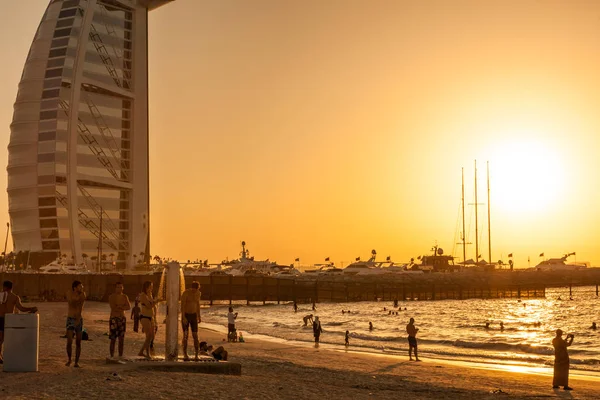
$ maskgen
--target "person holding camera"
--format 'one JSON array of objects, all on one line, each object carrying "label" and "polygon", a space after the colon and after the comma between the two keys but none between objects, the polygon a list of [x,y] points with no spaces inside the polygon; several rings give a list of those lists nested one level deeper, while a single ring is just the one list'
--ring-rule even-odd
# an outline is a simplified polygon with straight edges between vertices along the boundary
[{"label": "person holding camera", "polygon": [[553,388],[558,390],[559,386],[563,386],[565,390],[574,390],[568,386],[568,382],[570,362],[567,349],[572,343],[574,338],[574,334],[567,334],[566,340],[562,338],[563,332],[561,329],[556,329],[556,337],[552,340],[552,344],[555,350],[554,372],[553,381]]}]

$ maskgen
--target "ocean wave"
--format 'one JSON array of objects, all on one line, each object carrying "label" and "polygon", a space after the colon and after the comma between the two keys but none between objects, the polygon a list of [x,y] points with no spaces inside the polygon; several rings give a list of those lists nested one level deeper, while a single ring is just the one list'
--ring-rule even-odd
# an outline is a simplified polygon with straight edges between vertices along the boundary
[{"label": "ocean wave", "polygon": [[456,340],[451,344],[456,347],[475,349],[490,350],[514,352],[520,352],[543,355],[553,355],[554,351],[553,348],[542,346],[535,346],[528,344],[511,344],[503,342],[490,343],[476,342],[471,342],[459,340]]},{"label": "ocean wave", "polygon": [[384,341],[393,342],[402,340],[406,340],[407,339],[403,337],[393,336],[377,336],[353,332],[349,334],[351,338],[359,339],[367,341],[377,341],[375,342]]}]

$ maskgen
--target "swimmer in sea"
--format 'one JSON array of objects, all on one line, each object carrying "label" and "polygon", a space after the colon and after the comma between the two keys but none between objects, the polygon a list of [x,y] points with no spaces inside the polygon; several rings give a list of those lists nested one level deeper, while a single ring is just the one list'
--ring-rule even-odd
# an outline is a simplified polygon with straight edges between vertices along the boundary
[{"label": "swimmer in sea", "polygon": [[504,331],[504,326],[503,322],[500,322],[500,330],[503,331]]},{"label": "swimmer in sea", "polygon": [[485,327],[485,329],[489,329],[490,327],[490,323],[488,322],[486,322]]},{"label": "swimmer in sea", "polygon": [[594,330],[598,329],[597,328],[596,322],[593,322],[591,327],[590,328],[590,329]]},{"label": "swimmer in sea", "polygon": [[373,326],[372,322],[369,322],[369,330],[372,331],[374,329]]},{"label": "swimmer in sea", "polygon": [[312,325],[313,321],[313,314],[310,314],[303,317],[304,325],[305,327],[306,325],[307,327],[309,320]]},{"label": "swimmer in sea", "polygon": [[347,330],[345,334],[345,346],[349,346],[349,331]]}]

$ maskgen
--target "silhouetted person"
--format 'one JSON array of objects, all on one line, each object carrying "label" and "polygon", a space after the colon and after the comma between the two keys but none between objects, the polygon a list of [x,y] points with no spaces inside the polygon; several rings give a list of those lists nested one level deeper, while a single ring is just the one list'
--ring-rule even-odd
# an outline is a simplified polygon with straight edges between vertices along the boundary
[{"label": "silhouetted person", "polygon": [[310,314],[303,317],[304,325],[305,326],[307,326],[309,321],[311,322],[309,323],[313,323],[313,314]]},{"label": "silhouetted person", "polygon": [[349,346],[349,331],[347,330],[345,334],[345,346]]},{"label": "silhouetted person", "polygon": [[486,322],[485,327],[485,329],[489,329],[490,327],[490,323],[488,322]]},{"label": "silhouetted person", "polygon": [[417,347],[417,343],[416,334],[418,333],[419,329],[414,326],[414,318],[410,318],[409,324],[405,327],[408,334],[409,352],[409,358],[412,362],[413,358],[412,357],[412,352],[414,348],[414,351],[416,361],[421,361],[418,357]]},{"label": "silhouetted person", "polygon": [[597,328],[596,322],[593,322],[591,327],[590,328],[590,329],[594,330],[598,329]]},{"label": "silhouetted person", "polygon": [[312,307],[312,311],[316,311],[316,305],[313,301]]},{"label": "silhouetted person", "polygon": [[372,322],[369,322],[369,330],[372,331],[373,330],[373,326]]},{"label": "silhouetted person", "polygon": [[315,343],[319,343],[320,338],[320,334],[323,332],[319,319],[318,315],[317,317],[315,317],[313,324],[313,331],[315,342]]},{"label": "silhouetted person", "polygon": [[293,306],[294,312],[297,312],[298,308],[296,301],[294,301]]},{"label": "silhouetted person", "polygon": [[500,330],[503,331],[504,331],[504,326],[503,322],[500,322]]},{"label": "silhouetted person", "polygon": [[574,338],[574,334],[568,334],[565,341],[562,338],[563,331],[560,329],[556,329],[556,337],[552,340],[552,344],[555,350],[554,372],[553,383],[553,388],[556,389],[563,385],[564,390],[573,390],[568,385],[568,381],[570,362],[567,349],[572,343]]}]

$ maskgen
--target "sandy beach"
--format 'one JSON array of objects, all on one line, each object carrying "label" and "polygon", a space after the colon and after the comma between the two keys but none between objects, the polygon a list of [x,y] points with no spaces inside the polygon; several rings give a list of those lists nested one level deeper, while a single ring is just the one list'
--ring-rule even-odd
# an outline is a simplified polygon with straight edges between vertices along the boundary
[{"label": "sandy beach", "polygon": [[[338,399],[391,399],[404,398],[427,399],[557,398],[574,399],[600,399],[600,380],[593,377],[572,376],[571,385],[575,391],[552,390],[550,371],[510,371],[483,365],[460,364],[428,359],[420,363],[410,362],[406,358],[363,354],[352,351],[341,351],[325,346],[317,349],[311,346],[264,341],[248,335],[246,343],[223,343],[224,334],[203,328],[199,334],[201,339],[213,344],[222,343],[230,354],[230,361],[242,363],[242,376],[224,376],[177,372],[170,373],[138,370],[130,365],[107,365],[105,360],[108,353],[108,304],[88,302],[84,310],[85,327],[92,341],[84,341],[81,362],[83,369],[66,368],[65,339],[60,338],[64,333],[64,324],[67,308],[65,303],[38,303],[41,324],[39,373],[0,373],[0,399],[57,399],[74,398],[91,399],[102,398],[125,399],[151,398],[164,399],[220,398],[251,399],[321,399],[325,396]],[[133,323],[129,321],[124,354],[129,357],[138,353],[144,335],[132,332]],[[156,341],[157,355],[162,354],[164,347],[164,325],[161,324]],[[107,377],[115,371],[122,377],[122,381],[108,381]],[[492,393],[500,388],[504,393]]]}]

